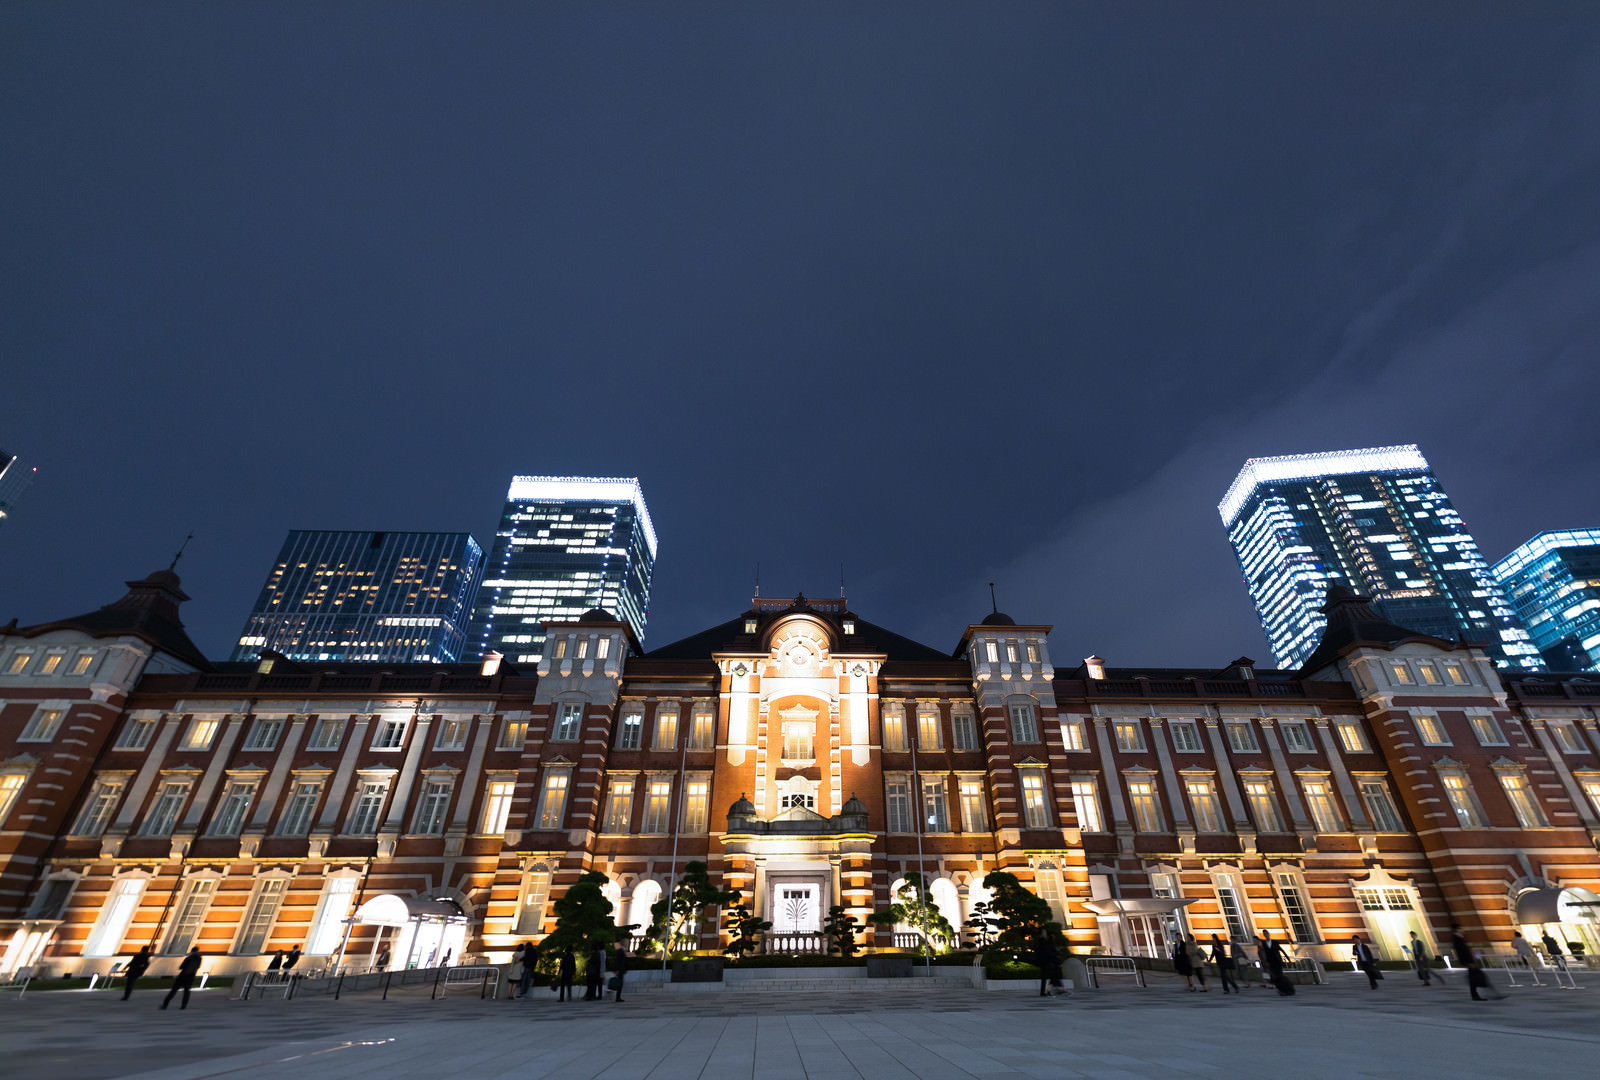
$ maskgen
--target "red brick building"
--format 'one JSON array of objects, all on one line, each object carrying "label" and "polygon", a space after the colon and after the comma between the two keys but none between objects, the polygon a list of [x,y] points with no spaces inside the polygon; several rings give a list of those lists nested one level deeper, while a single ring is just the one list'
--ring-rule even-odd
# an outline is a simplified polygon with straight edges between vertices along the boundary
[{"label": "red brick building", "polygon": [[[549,931],[552,901],[586,869],[605,873],[620,923],[638,922],[691,859],[743,891],[786,948],[811,948],[829,905],[863,916],[886,905],[896,880],[919,868],[952,925],[985,897],[985,873],[1014,872],[1057,910],[1075,947],[1150,952],[1172,931],[1242,937],[1265,928],[1314,956],[1345,957],[1351,934],[1366,934],[1392,959],[1413,929],[1438,944],[1457,920],[1478,943],[1505,948],[1513,932],[1560,922],[1558,937],[1598,950],[1600,684],[1562,675],[1507,676],[1475,648],[1421,636],[1382,621],[1361,598],[1331,595],[1325,640],[1301,672],[1256,671],[1247,659],[1211,671],[1106,666],[1099,658],[1057,669],[1049,653],[1049,629],[993,614],[964,630],[948,654],[872,625],[839,600],[761,599],[734,620],[642,654],[627,627],[602,610],[551,628],[540,666],[243,664],[206,661],[182,631],[178,577],[164,570],[135,583],[123,600],[78,618],[0,631],[0,970],[103,971],[144,944],[171,957],[198,943],[216,971],[264,966],[272,951],[298,946],[320,966],[341,953],[363,963],[387,945],[395,966],[475,953],[503,959],[516,941]],[[700,944],[716,949],[728,933],[708,921]],[[869,931],[868,945],[891,946],[892,932]]]}]

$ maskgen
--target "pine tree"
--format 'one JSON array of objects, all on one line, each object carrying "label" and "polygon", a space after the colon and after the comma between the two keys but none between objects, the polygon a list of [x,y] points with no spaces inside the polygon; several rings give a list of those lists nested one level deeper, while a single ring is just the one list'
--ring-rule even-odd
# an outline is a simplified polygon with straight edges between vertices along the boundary
[{"label": "pine tree", "polygon": [[1048,903],[1031,891],[1013,874],[997,871],[985,876],[983,883],[992,893],[989,908],[997,933],[988,949],[1013,960],[1025,960],[1031,957],[1037,936],[1042,932],[1051,935],[1061,956],[1067,953],[1068,944]]},{"label": "pine tree", "polygon": [[935,940],[954,941],[955,935],[953,927],[928,897],[923,876],[917,872],[909,872],[887,908],[868,917],[875,926],[886,927],[907,926],[920,936],[920,950],[927,951],[933,949]]},{"label": "pine tree", "polygon": [[765,933],[771,929],[771,922],[756,918],[744,905],[740,904],[730,910],[729,924],[733,931],[733,937],[723,951],[727,954],[736,958],[748,954],[753,954],[761,949]]},{"label": "pine tree", "polygon": [[823,931],[830,939],[830,952],[836,952],[847,959],[855,955],[861,949],[856,937],[859,930],[859,922],[840,905],[834,905],[829,908],[827,917],[823,925]]},{"label": "pine tree", "polygon": [[651,907],[652,923],[648,937],[664,944],[668,949],[692,950],[698,942],[695,928],[705,908],[737,904],[741,895],[740,889],[720,888],[710,879],[705,862],[691,861],[686,866],[671,895],[662,897]]}]

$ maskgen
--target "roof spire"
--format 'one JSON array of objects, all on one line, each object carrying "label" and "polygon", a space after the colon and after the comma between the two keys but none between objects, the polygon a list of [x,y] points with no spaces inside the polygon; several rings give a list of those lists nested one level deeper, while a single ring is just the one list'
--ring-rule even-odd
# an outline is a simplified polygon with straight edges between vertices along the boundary
[{"label": "roof spire", "polygon": [[755,588],[754,595],[758,600],[760,596],[760,564],[757,560],[755,568]]},{"label": "roof spire", "polygon": [[185,551],[189,542],[193,539],[195,535],[191,529],[178,550],[175,554],[168,568],[169,571],[175,571],[175,568]]},{"label": "roof spire", "polygon": [[997,602],[995,598],[995,583],[990,581],[989,585],[991,593],[992,613],[998,613]]},{"label": "roof spire", "polygon": [[846,594],[845,591],[845,580],[844,563],[841,561],[840,572],[840,598],[844,599]]}]

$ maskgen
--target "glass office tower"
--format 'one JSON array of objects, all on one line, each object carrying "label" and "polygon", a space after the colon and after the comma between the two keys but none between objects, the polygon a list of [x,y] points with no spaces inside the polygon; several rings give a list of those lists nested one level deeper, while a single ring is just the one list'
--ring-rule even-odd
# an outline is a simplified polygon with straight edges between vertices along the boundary
[{"label": "glass office tower", "polygon": [[25,466],[14,456],[0,448],[0,525],[4,524],[11,515],[15,503],[32,481],[37,471],[36,467]]},{"label": "glass office tower", "polygon": [[1539,656],[1462,521],[1415,444],[1247,460],[1218,508],[1277,662],[1284,668],[1298,667],[1315,648],[1326,622],[1319,609],[1332,580],[1373,598],[1382,614],[1394,624],[1437,637],[1483,644],[1494,657],[1510,667],[1538,669]]},{"label": "glass office tower", "polygon": [[265,648],[297,661],[458,662],[467,648],[469,623],[484,565],[482,548],[470,534],[462,533],[291,531],[239,638],[231,660],[253,660]]},{"label": "glass office tower", "polygon": [[542,654],[545,620],[572,620],[599,606],[630,625],[639,641],[643,642],[657,543],[652,523],[637,478],[513,477],[481,589],[473,625],[475,658],[494,650],[513,662],[536,663]]},{"label": "glass office tower", "polygon": [[1493,572],[1551,671],[1600,671],[1600,529],[1542,531],[1493,565]]}]

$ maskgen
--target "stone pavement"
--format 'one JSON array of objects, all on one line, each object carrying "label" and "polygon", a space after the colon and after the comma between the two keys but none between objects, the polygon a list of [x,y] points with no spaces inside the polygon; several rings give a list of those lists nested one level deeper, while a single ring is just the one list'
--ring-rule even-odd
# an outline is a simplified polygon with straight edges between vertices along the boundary
[{"label": "stone pavement", "polygon": [[127,1004],[117,994],[42,993],[0,1001],[0,1074],[20,1080],[86,1080],[122,1076],[146,1080],[379,1078],[609,1080],[903,1080],[1038,1080],[1172,1076],[1514,1077],[1531,1073],[1594,1075],[1600,1050],[1600,978],[1588,990],[1511,990],[1506,1001],[1473,1003],[1459,980],[1429,991],[1392,973],[1379,992],[1350,977],[1282,999],[1268,992],[1188,994],[1171,986],[1110,989],[1053,1001],[1022,994],[927,989],[847,996],[641,993],[624,1002],[558,1004],[547,990],[526,1001],[429,1000],[423,995],[235,1003],[216,991],[197,996],[189,1011],[158,1012],[159,992],[139,993]]}]

